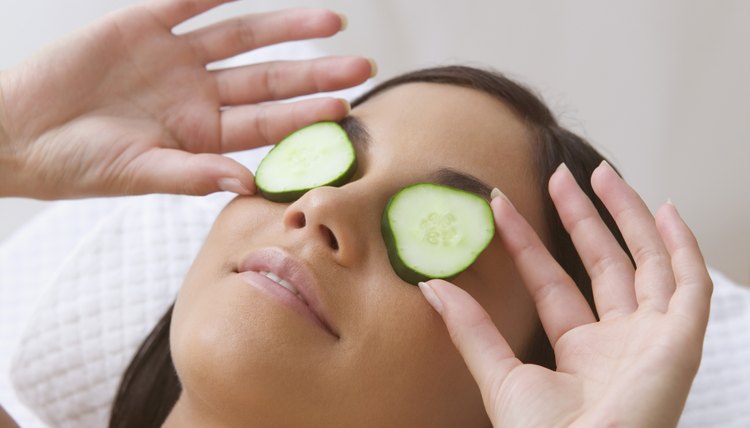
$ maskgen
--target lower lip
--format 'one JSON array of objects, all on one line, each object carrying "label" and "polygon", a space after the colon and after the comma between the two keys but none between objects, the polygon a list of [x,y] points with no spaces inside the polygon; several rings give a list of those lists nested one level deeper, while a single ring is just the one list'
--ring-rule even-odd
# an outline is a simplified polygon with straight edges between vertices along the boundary
[{"label": "lower lip", "polygon": [[313,312],[307,304],[298,298],[296,294],[262,274],[254,271],[245,271],[238,274],[245,282],[267,294],[284,305],[290,308],[327,332],[328,330]]}]

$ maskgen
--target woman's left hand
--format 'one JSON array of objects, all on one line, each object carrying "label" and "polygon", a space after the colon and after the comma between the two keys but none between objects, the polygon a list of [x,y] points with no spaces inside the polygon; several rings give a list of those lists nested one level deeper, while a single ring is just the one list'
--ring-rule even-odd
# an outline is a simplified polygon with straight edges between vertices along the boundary
[{"label": "woman's left hand", "polygon": [[541,321],[554,350],[557,367],[555,371],[520,361],[479,304],[465,291],[445,281],[433,280],[420,287],[430,303],[441,313],[453,341],[464,358],[481,391],[488,416],[496,427],[612,426],[663,427],[676,426],[700,361],[704,334],[707,324],[712,284],[696,241],[672,204],[665,204],[653,217],[638,195],[620,179],[610,165],[602,164],[592,175],[592,186],[616,221],[635,260],[636,269],[564,165],[550,178],[550,192],[562,220],[591,278],[598,321],[574,283],[548,252],[539,238],[507,199],[501,196],[492,200],[498,233],[535,302]]},{"label": "woman's left hand", "polygon": [[373,71],[370,61],[362,57],[329,57],[315,60],[265,63],[231,69],[208,71],[205,65],[256,48],[287,41],[331,36],[340,31],[344,23],[340,15],[322,9],[294,9],[239,17],[178,35],[173,33],[173,27],[194,16],[231,0],[151,0],[116,12],[68,36],[21,65],[0,73],[0,196],[11,195],[48,199],[101,195],[157,193],[208,194],[222,189],[246,194],[254,192],[254,180],[248,168],[220,154],[272,144],[299,127],[321,120],[338,120],[348,113],[348,104],[332,97],[277,105],[259,103],[354,86],[367,80]]}]

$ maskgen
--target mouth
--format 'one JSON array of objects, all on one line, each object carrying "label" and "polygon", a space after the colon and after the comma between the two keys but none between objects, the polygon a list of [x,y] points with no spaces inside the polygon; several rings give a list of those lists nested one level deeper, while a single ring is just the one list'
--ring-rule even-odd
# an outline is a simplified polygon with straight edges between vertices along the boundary
[{"label": "mouth", "polygon": [[341,338],[337,331],[333,328],[328,320],[324,305],[320,299],[320,286],[312,272],[305,263],[293,257],[282,249],[275,247],[269,247],[252,252],[241,263],[237,272],[244,280],[252,285],[260,287],[269,292],[282,301],[336,338]]}]

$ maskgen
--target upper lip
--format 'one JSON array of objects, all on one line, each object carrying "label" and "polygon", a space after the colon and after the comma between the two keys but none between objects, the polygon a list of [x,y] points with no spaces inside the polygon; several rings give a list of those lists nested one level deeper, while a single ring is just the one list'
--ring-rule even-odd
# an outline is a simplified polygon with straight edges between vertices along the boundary
[{"label": "upper lip", "polygon": [[323,302],[319,299],[320,291],[319,284],[309,267],[303,262],[295,258],[285,251],[277,247],[269,247],[251,252],[241,263],[239,267],[239,272],[252,271],[258,272],[263,271],[271,272],[288,281],[294,286],[313,313],[329,331],[333,335],[339,338],[339,334],[330,323]]}]

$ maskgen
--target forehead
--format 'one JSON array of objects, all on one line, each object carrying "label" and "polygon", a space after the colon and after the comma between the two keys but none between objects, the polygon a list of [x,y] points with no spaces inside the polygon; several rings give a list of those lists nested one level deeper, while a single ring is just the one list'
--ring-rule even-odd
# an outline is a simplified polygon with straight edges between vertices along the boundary
[{"label": "forehead", "polygon": [[499,187],[511,198],[513,193],[528,191],[534,177],[533,152],[527,129],[514,112],[501,101],[485,93],[473,89],[444,84],[426,83],[410,83],[393,88],[381,93],[355,108],[351,113],[360,119],[368,129],[372,142],[370,150],[376,151],[383,156],[390,156],[390,161],[397,164],[408,158],[410,166],[429,169],[444,167],[459,169],[476,177],[492,186]]}]

